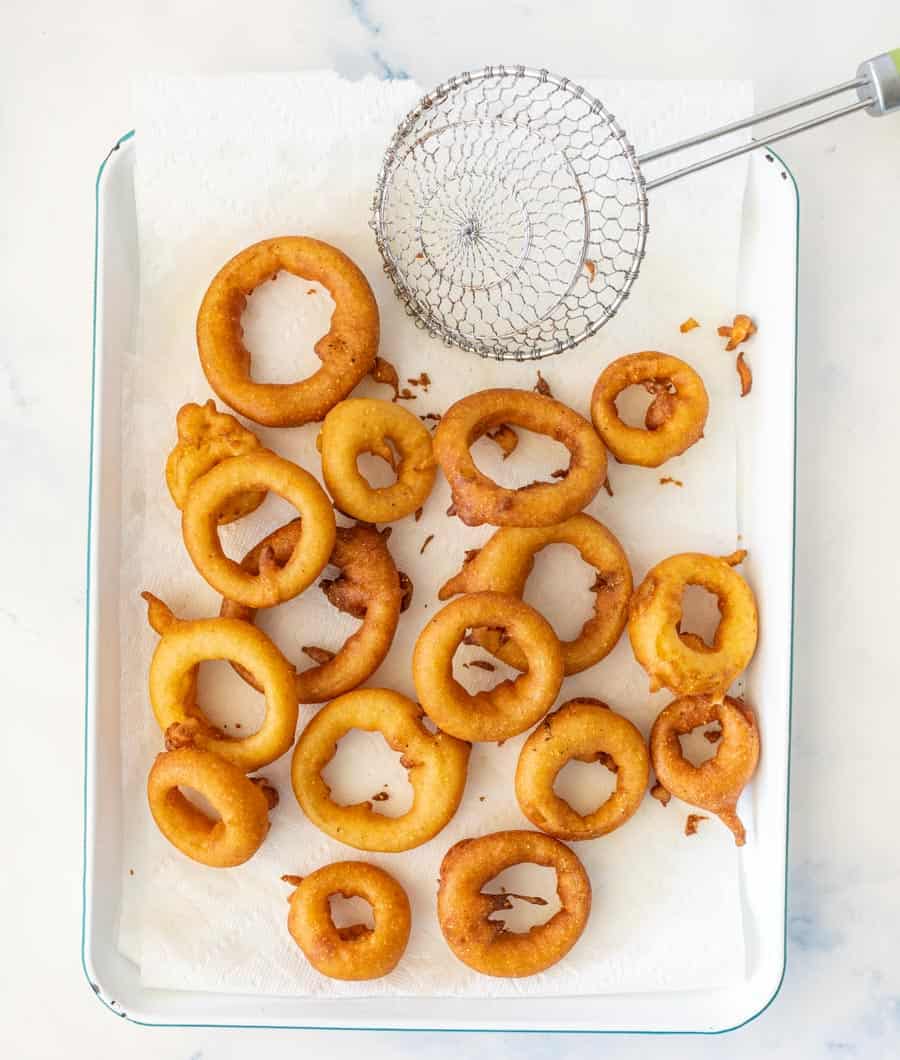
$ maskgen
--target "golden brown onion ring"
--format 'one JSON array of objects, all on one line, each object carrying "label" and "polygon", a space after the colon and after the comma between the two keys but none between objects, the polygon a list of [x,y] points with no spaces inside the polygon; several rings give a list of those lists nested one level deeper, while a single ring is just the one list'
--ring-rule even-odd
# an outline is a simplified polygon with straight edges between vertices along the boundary
[{"label": "golden brown onion ring", "polygon": [[[147,792],[151,813],[162,834],[180,851],[194,860],[212,867],[232,867],[247,861],[260,847],[269,829],[269,810],[277,800],[277,794],[263,782],[247,778],[239,768],[210,751],[183,748],[157,755],[148,778]],[[220,815],[219,821],[212,819],[186,799],[179,789],[180,785],[190,787],[204,796]]]},{"label": "golden brown onion ring", "polygon": [[[361,861],[342,861],[326,865],[300,880],[290,897],[289,932],[312,966],[322,974],[338,980],[369,980],[388,975],[401,959],[408,941],[411,925],[410,905],[404,889],[390,874],[375,866]],[[374,930],[360,923],[341,928],[336,927],[331,915],[330,898],[339,894],[346,898],[360,897],[369,903],[373,910]],[[294,882],[295,877],[284,877],[289,882]]]},{"label": "golden brown onion ring", "polygon": [[[638,809],[647,790],[649,778],[649,758],[644,738],[632,723],[597,700],[578,698],[568,702],[544,719],[523,745],[518,761],[515,779],[516,796],[522,811],[536,827],[560,839],[583,840],[605,835],[624,824]],[[616,790],[597,809],[586,815],[578,814],[568,802],[554,792],[554,782],[561,769],[572,759],[588,763],[613,761],[616,775]]]},{"label": "golden brown onion ring", "polygon": [[[533,392],[514,389],[488,389],[465,397],[450,407],[437,427],[434,438],[435,455],[450,485],[454,505],[461,520],[472,527],[486,523],[498,526],[545,526],[560,523],[586,506],[601,488],[606,477],[606,456],[604,448],[588,421],[560,402]],[[480,437],[502,424],[522,427],[550,437],[566,446],[570,453],[570,464],[565,478],[555,483],[539,482],[517,489],[505,489],[478,470],[468,449]]]},{"label": "golden brown onion ring", "polygon": [[[302,732],[295,749],[291,769],[292,785],[299,804],[311,821],[326,834],[359,850],[394,852],[411,849],[434,837],[449,821],[457,809],[465,787],[470,746],[442,732],[433,734],[422,724],[422,708],[395,691],[366,688],[338,697],[318,712]],[[390,748],[401,753],[401,762],[407,769],[415,797],[411,809],[400,817],[388,817],[374,811],[370,801],[344,807],[335,803],[321,774],[336,753],[338,741],[353,729],[381,733]]]},{"label": "golden brown onion ring", "polygon": [[[273,761],[286,752],[293,743],[298,717],[293,668],[266,635],[249,623],[232,618],[178,620],[166,605],[145,591],[150,625],[161,636],[150,665],[149,689],[152,708],[169,747],[190,746],[216,753],[244,772],[249,772]],[[196,673],[201,662],[224,658],[240,664],[253,674],[265,696],[267,713],[258,732],[239,738],[227,736],[212,725],[196,702]]]},{"label": "golden brown onion ring", "polygon": [[[716,814],[733,833],[738,847],[745,843],[745,828],[735,812],[740,794],[755,772],[760,750],[759,734],[754,712],[741,701],[727,697],[721,704],[705,696],[686,696],[671,702],[657,717],[650,735],[650,754],[658,780],[665,790],[686,802]],[[685,759],[678,737],[713,721],[721,725],[721,735],[713,757],[696,766]]]},{"label": "golden brown onion ring", "polygon": [[[522,597],[527,580],[533,569],[536,553],[550,544],[568,544],[577,549],[584,561],[596,569],[594,616],[586,622],[575,640],[561,642],[566,676],[577,673],[602,660],[617,643],[626,624],[629,600],[632,592],[632,575],[628,560],[619,542],[609,530],[589,515],[579,513],[560,524],[537,528],[500,528],[487,542],[439,591],[439,599],[445,600],[459,593],[495,591]],[[526,659],[514,640],[503,640],[496,630],[475,630],[471,638],[507,664],[521,670],[525,669]]]},{"label": "golden brown onion ring", "polygon": [[[654,351],[644,351],[619,358],[606,367],[595,384],[591,404],[591,413],[594,426],[607,447],[620,462],[648,467],[657,467],[683,452],[701,438],[708,413],[708,396],[702,380],[695,370],[678,358]],[[647,414],[646,429],[629,427],[621,419],[615,404],[619,394],[633,384],[656,388],[656,397]]]},{"label": "golden brown onion ring", "polygon": [[[348,395],[373,367],[379,343],[379,314],[374,295],[364,275],[346,255],[331,245],[309,237],[289,236],[263,241],[246,248],[225,264],[212,281],[200,307],[197,323],[197,339],[201,365],[212,388],[224,402],[256,423],[279,427],[297,426],[322,419],[334,405]],[[251,379],[251,355],[244,344],[241,319],[249,294],[283,270],[327,287],[335,303],[329,331],[313,348],[323,364],[310,378],[289,384],[261,383]]]},{"label": "golden brown onion ring", "polygon": [[[191,403],[183,406],[176,416],[178,442],[168,456],[166,467],[166,481],[172,498],[179,510],[183,510],[191,484],[222,460],[261,448],[258,439],[231,415],[217,412],[214,401],[210,400],[203,406]],[[256,491],[234,497],[217,515],[219,525],[231,522],[255,510],[265,499],[265,491]]]},{"label": "golden brown onion ring", "polygon": [[[339,651],[323,663],[296,674],[297,699],[301,704],[323,702],[356,688],[377,670],[390,648],[404,603],[404,589],[386,543],[386,533],[369,526],[339,527],[329,564],[340,569],[340,577],[320,583],[329,601],[340,610],[362,620],[361,627],[348,637]],[[269,535],[247,553],[240,566],[252,574],[258,573],[260,556],[265,549],[270,549],[277,565],[282,566],[294,551],[302,535],[302,520],[294,520]],[[221,615],[253,622],[257,611],[226,599],[221,604]],[[259,686],[253,675],[238,664],[232,664],[237,672],[259,691]]]},{"label": "golden brown onion ring", "polygon": [[[753,592],[747,583],[732,567],[747,554],[743,551],[721,558],[699,553],[683,553],[665,559],[650,570],[634,594],[630,606],[628,630],[635,657],[649,675],[651,692],[664,686],[678,695],[708,694],[720,699],[732,682],[747,666],[755,651],[758,628],[757,608]],[[721,616],[712,647],[693,634],[680,632],[683,591],[689,585],[701,586],[717,597]]]},{"label": "golden brown onion ring", "polygon": [[[372,399],[352,398],[342,402],[327,414],[317,441],[322,458],[323,477],[337,508],[348,516],[372,523],[392,522],[411,514],[424,504],[433,486],[436,471],[431,434],[418,417],[394,403]],[[360,453],[375,454],[387,461],[396,472],[397,481],[388,487],[373,488],[359,470],[357,462]],[[389,442],[395,444],[400,462],[396,464]]]},{"label": "golden brown onion ring", "polygon": [[[560,689],[563,677],[562,649],[556,636],[546,619],[516,596],[493,592],[477,592],[460,597],[445,606],[432,618],[419,635],[413,654],[413,677],[418,697],[425,711],[440,729],[462,739],[473,741],[502,741],[524,731],[538,721],[551,707]],[[516,641],[526,660],[527,670],[513,680],[506,679],[487,691],[469,693],[453,676],[453,656],[469,629],[502,629],[509,638]]]},{"label": "golden brown onion ring", "polygon": [[[524,977],[543,971],[562,959],[577,941],[585,927],[591,906],[591,887],[587,873],[574,852],[556,839],[541,833],[521,830],[499,832],[458,842],[448,851],[441,864],[437,906],[440,925],[446,941],[457,958],[481,974],[500,977]],[[493,912],[512,908],[509,894],[484,893],[482,887],[504,870],[522,862],[555,868],[557,876],[557,892],[563,907],[545,923],[522,933],[507,931],[503,921],[488,919]]]},{"label": "golden brown onion ring", "polygon": [[[269,607],[293,598],[309,586],[327,564],[335,539],[335,521],[332,506],[317,480],[303,469],[267,450],[260,450],[220,462],[190,486],[182,516],[182,530],[185,544],[197,570],[212,587],[227,598],[253,608]],[[279,566],[268,552],[261,553],[258,574],[252,574],[224,554],[217,532],[217,515],[236,497],[257,489],[268,489],[285,499],[299,511],[303,521],[303,531],[297,547],[283,566]]]}]

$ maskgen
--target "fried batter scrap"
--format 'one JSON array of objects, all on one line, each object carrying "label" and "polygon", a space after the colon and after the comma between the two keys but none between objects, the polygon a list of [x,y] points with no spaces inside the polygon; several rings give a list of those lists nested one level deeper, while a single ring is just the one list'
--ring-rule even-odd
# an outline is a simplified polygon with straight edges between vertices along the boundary
[{"label": "fried batter scrap", "polygon": [[489,672],[494,672],[496,669],[495,665],[485,660],[476,659],[463,663],[463,667],[466,668],[474,667],[482,669]]},{"label": "fried batter scrap", "polygon": [[549,477],[556,479],[563,479],[567,476],[569,472],[569,468],[562,468],[554,470]]},{"label": "fried batter scrap", "polygon": [[753,380],[751,369],[744,359],[744,355],[741,351],[736,358],[736,368],[739,376],[741,388],[740,396],[745,397],[751,392]]},{"label": "fried batter scrap", "polygon": [[397,401],[400,396],[399,387],[399,377],[396,368],[388,361],[380,356],[376,356],[373,367],[369,374],[375,382],[385,384],[389,386],[393,389],[394,393],[393,401]]},{"label": "fried batter scrap", "polygon": [[648,388],[655,395],[645,414],[645,427],[651,431],[660,429],[672,416],[676,407],[676,399],[675,394],[665,387],[654,389]]},{"label": "fried batter scrap", "polygon": [[390,797],[389,792],[381,790],[377,793],[371,797],[371,801],[376,802],[380,802],[387,801]]},{"label": "fried batter scrap", "polygon": [[734,317],[732,326],[720,326],[717,330],[720,337],[727,337],[729,341],[724,349],[729,352],[734,351],[738,345],[750,338],[758,329],[750,317],[744,314],[738,314]]},{"label": "fried batter scrap", "polygon": [[548,382],[543,376],[540,370],[537,370],[537,379],[533,389],[534,391],[543,396],[550,397],[554,397],[550,386]]},{"label": "fried batter scrap", "polygon": [[519,440],[516,432],[509,425],[501,424],[494,430],[486,432],[486,437],[495,442],[503,452],[503,460],[507,459],[512,452],[516,449]]},{"label": "fried batter scrap", "polygon": [[695,814],[689,814],[687,817],[684,832],[685,836],[691,836],[697,833],[699,824],[701,821],[708,820],[707,816]]},{"label": "fried batter scrap", "polygon": [[314,662],[318,665],[322,665],[328,662],[334,657],[335,653],[327,649],[321,647],[309,645],[301,647],[301,651]]},{"label": "fried batter scrap", "polygon": [[671,795],[668,790],[663,787],[663,785],[657,782],[653,786],[650,790],[650,795],[664,806],[667,806],[671,799]]},{"label": "fried batter scrap", "polygon": [[588,283],[591,284],[595,277],[597,269],[596,263],[591,259],[585,259],[584,264],[584,268],[588,276]]},{"label": "fried batter scrap", "polygon": [[674,478],[669,476],[664,476],[659,479],[659,484],[671,484],[679,487],[683,487],[684,485],[683,481]]},{"label": "fried batter scrap", "polygon": [[614,497],[614,493],[608,475],[603,484],[603,488],[607,493],[609,497]]},{"label": "fried batter scrap", "polygon": [[418,377],[412,378],[408,378],[407,381],[411,386],[416,386],[424,388],[427,391],[430,386],[432,381],[428,373],[423,371]]},{"label": "fried batter scrap", "polygon": [[701,326],[695,318],[691,316],[681,323],[680,328],[680,332],[683,334],[691,331]]},{"label": "fried batter scrap", "polygon": [[721,730],[706,730],[703,734],[704,737],[709,743],[714,744],[720,740],[722,736]]},{"label": "fried batter scrap", "polygon": [[435,534],[429,534],[425,539],[420,547],[419,554],[422,555],[425,551],[428,546],[434,538]]},{"label": "fried batter scrap", "polygon": [[449,517],[453,517],[457,515],[457,510],[455,504],[451,503],[451,504],[447,509],[445,514]]},{"label": "fried batter scrap", "polygon": [[409,607],[412,599],[414,589],[413,582],[405,572],[397,571],[402,593],[400,609],[401,613],[406,611]]},{"label": "fried batter scrap", "polygon": [[436,424],[440,422],[442,418],[441,413],[428,413],[420,416],[423,421],[430,421]]},{"label": "fried batter scrap", "polygon": [[398,393],[397,397],[402,400],[416,400],[416,395],[408,388],[403,388]]},{"label": "fried batter scrap", "polygon": [[423,508],[419,507],[414,514],[414,521],[417,522],[421,519],[423,512]]}]

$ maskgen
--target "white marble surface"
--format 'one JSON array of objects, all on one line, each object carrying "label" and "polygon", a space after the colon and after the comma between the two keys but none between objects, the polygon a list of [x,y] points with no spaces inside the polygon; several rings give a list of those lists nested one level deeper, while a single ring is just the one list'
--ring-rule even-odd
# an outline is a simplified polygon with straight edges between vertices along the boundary
[{"label": "white marble surface", "polygon": [[349,77],[373,70],[430,84],[459,69],[503,60],[610,77],[754,77],[761,107],[852,75],[857,60],[900,44],[895,0],[872,0],[864,5],[727,0],[682,4],[645,0],[638,6],[583,0],[568,3],[278,0],[249,5],[230,0],[197,0],[177,5],[126,0],[34,1],[5,8],[0,51],[0,135],[4,282],[0,296],[0,445],[5,473],[0,641],[6,725],[0,787],[8,815],[1,882],[4,958],[0,981],[0,1057],[119,1057],[207,1060],[241,1056],[446,1057],[464,1049],[499,1057],[700,1057],[900,1057],[900,856],[896,841],[900,791],[894,780],[900,724],[893,673],[900,574],[896,558],[896,410],[900,381],[896,317],[900,236],[900,117],[878,123],[859,116],[783,147],[802,192],[798,575],[788,972],[781,995],[756,1022],[725,1038],[648,1039],[325,1034],[144,1029],[114,1018],[96,1003],[79,968],[84,564],[93,182],[97,164],[118,133],[130,127],[127,83],[133,70],[272,70],[331,65]]}]

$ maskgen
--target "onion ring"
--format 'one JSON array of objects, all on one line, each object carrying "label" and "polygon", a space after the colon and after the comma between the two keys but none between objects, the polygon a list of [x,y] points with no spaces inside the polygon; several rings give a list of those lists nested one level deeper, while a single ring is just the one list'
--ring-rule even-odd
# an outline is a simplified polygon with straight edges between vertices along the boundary
[{"label": "onion ring", "polygon": [[[327,487],[340,511],[351,517],[374,523],[392,522],[411,514],[424,503],[432,488],[436,473],[431,434],[418,417],[394,403],[373,399],[354,398],[341,402],[326,415],[317,443],[321,453],[323,475]],[[358,469],[357,458],[363,452],[372,453],[386,460],[396,472],[397,482],[382,488],[372,487]],[[389,441],[395,444],[400,457],[397,467]]]},{"label": "onion ring", "polygon": [[[632,597],[629,614],[628,631],[635,657],[649,675],[651,693],[665,687],[678,695],[708,694],[720,699],[734,679],[746,668],[754,653],[757,641],[758,621],[756,602],[750,586],[732,567],[747,554],[742,550],[728,557],[721,558],[699,553],[684,553],[667,558],[651,569]],[[720,616],[712,647],[693,634],[680,632],[683,590],[689,585],[699,585],[718,597]]]},{"label": "onion ring", "polygon": [[[369,980],[385,976],[395,968],[406,949],[411,927],[410,903],[404,889],[390,874],[375,866],[361,861],[342,861],[326,865],[300,880],[289,899],[288,930],[312,966],[323,975],[340,980]],[[336,928],[331,915],[329,898],[337,893],[346,898],[361,897],[373,907],[374,931],[360,923],[341,928]]]},{"label": "onion ring", "polygon": [[[433,735],[422,723],[422,708],[395,691],[365,688],[340,696],[321,709],[306,726],[296,744],[291,767],[292,784],[297,801],[312,823],[331,837],[361,850],[395,852],[411,849],[434,837],[449,821],[457,809],[465,787],[470,746],[441,731]],[[407,769],[415,797],[410,811],[394,819],[375,812],[370,801],[344,807],[334,802],[321,773],[336,753],[338,741],[352,729],[380,732],[391,748],[402,753],[401,762]]]},{"label": "onion ring", "polygon": [[[424,710],[440,729],[462,739],[472,741],[502,741],[524,731],[536,723],[550,708],[560,689],[564,670],[561,646],[549,623],[535,610],[515,596],[494,592],[479,592],[462,596],[448,604],[432,618],[419,635],[413,652],[413,681]],[[513,680],[506,679],[487,691],[470,693],[453,677],[453,657],[467,630],[487,627],[502,628],[511,639],[517,642],[525,657],[528,669]]]},{"label": "onion ring", "polygon": [[[177,619],[163,602],[146,592],[142,594],[148,605],[148,621],[160,637],[150,665],[149,690],[153,711],[171,749],[184,745],[214,752],[244,772],[250,772],[277,759],[290,748],[294,740],[298,714],[293,668],[266,635],[249,623],[233,618],[183,620]],[[266,715],[258,732],[239,738],[227,736],[211,724],[196,701],[196,674],[201,662],[215,659],[226,659],[238,662],[254,675],[265,695]]]},{"label": "onion ring", "polygon": [[[586,622],[574,641],[561,641],[566,676],[586,669],[605,657],[617,643],[626,624],[629,600],[633,589],[631,570],[627,558],[618,541],[607,528],[587,514],[579,513],[560,524],[538,528],[500,528],[468,563],[438,591],[439,600],[445,600],[457,594],[490,590],[522,597],[527,580],[533,569],[536,552],[555,542],[576,547],[584,561],[596,569],[594,616]],[[515,641],[502,639],[495,629],[473,631],[472,639],[507,664],[523,671],[526,666],[525,657]]]},{"label": "onion ring", "polygon": [[[253,608],[269,607],[293,598],[309,586],[327,564],[335,539],[334,513],[328,498],[315,478],[303,469],[267,450],[260,449],[219,463],[190,486],[182,515],[182,531],[185,544],[197,570],[211,586],[226,597]],[[259,575],[251,574],[225,555],[217,531],[217,516],[233,498],[261,488],[269,489],[293,505],[303,517],[303,531],[296,550],[281,568],[267,552],[260,555]]]},{"label": "onion ring", "polygon": [[[225,264],[212,281],[200,307],[197,322],[197,339],[201,365],[212,390],[228,405],[255,422],[276,427],[291,427],[322,419],[332,407],[346,396],[373,368],[379,340],[379,314],[374,295],[364,275],[346,255],[331,245],[309,237],[291,236],[265,240],[246,248]],[[329,331],[313,348],[323,364],[312,376],[291,384],[262,383],[251,380],[251,355],[243,343],[241,318],[248,296],[262,283],[282,270],[325,286],[336,303]]]},{"label": "onion ring", "polygon": [[[591,885],[585,869],[573,851],[556,839],[541,833],[522,830],[499,832],[458,842],[448,851],[441,864],[437,906],[439,923],[446,941],[457,958],[481,974],[502,977],[521,977],[539,973],[561,960],[577,941],[585,927],[591,906]],[[550,920],[523,933],[507,931],[502,921],[488,919],[493,912],[511,908],[510,895],[483,893],[482,888],[505,868],[522,863],[533,863],[554,868],[557,875],[557,890],[562,907]]]},{"label": "onion ring", "polygon": [[[340,650],[326,662],[296,674],[296,694],[300,704],[324,702],[355,688],[369,678],[380,666],[392,643],[404,601],[404,593],[399,574],[388,549],[385,535],[370,526],[339,527],[329,564],[340,568],[340,578],[319,583],[330,602],[340,610],[363,620],[361,627],[348,637]],[[258,573],[260,556],[268,548],[279,566],[283,565],[294,551],[302,534],[301,520],[294,520],[267,536],[244,557],[240,566],[252,574]],[[221,604],[221,615],[254,622],[256,610],[226,599]],[[238,664],[233,663],[235,670],[259,692],[260,687],[254,676]]]},{"label": "onion ring", "polygon": [[[686,696],[671,702],[658,716],[651,730],[650,751],[654,769],[663,788],[684,801],[716,814],[733,833],[736,845],[745,845],[745,828],[735,812],[739,795],[755,772],[760,752],[759,733],[754,712],[740,701],[727,696],[722,703],[703,696]],[[713,757],[696,766],[685,759],[678,736],[715,721],[719,722],[722,734]]]},{"label": "onion ring", "polygon": [[[591,413],[594,426],[605,444],[619,462],[647,467],[657,467],[683,452],[701,438],[708,413],[708,396],[702,380],[695,370],[678,358],[654,351],[644,351],[619,358],[606,367],[596,382],[591,399]],[[647,413],[646,430],[627,426],[620,418],[615,402],[620,393],[632,385],[663,386]]]},{"label": "onion ring", "polygon": [[[210,400],[203,407],[193,403],[185,404],[179,411],[176,418],[178,442],[169,455],[166,465],[166,481],[172,498],[179,510],[183,510],[191,484],[222,460],[261,448],[259,440],[230,414],[217,412],[214,401]],[[254,511],[265,499],[265,491],[255,491],[233,497],[217,516],[218,525],[226,524]]]},{"label": "onion ring", "polygon": [[[246,861],[259,849],[269,830],[268,812],[272,804],[262,784],[246,777],[241,770],[218,755],[204,750],[184,748],[158,754],[148,776],[147,793],[151,812],[159,829],[168,841],[188,857],[208,866],[222,868],[239,865]],[[220,814],[221,820],[215,821],[187,800],[179,790],[180,785],[189,786],[203,795]]]},{"label": "onion ring", "polygon": [[[515,779],[516,796],[521,810],[537,828],[560,839],[583,840],[605,835],[624,824],[640,806],[649,783],[649,758],[646,744],[639,730],[629,721],[599,701],[581,697],[571,700],[545,718],[523,745],[518,761]],[[616,789],[600,807],[587,815],[581,815],[553,790],[554,780],[570,759],[590,763],[611,758],[616,767]]]},{"label": "onion ring", "polygon": [[[584,508],[601,488],[606,477],[606,454],[602,444],[586,419],[553,398],[518,389],[489,389],[465,397],[450,407],[437,427],[434,438],[435,455],[450,485],[453,503],[461,520],[472,527],[486,523],[498,526],[544,526],[559,523]],[[519,489],[505,489],[478,470],[468,449],[480,437],[501,424],[522,427],[548,436],[564,444],[570,452],[570,464],[566,478],[554,483],[537,482]]]}]

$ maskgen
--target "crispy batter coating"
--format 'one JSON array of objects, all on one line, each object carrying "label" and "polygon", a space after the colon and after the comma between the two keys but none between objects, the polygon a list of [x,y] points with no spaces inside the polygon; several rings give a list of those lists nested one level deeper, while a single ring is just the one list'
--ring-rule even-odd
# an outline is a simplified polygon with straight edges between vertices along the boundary
[{"label": "crispy batter coating", "polygon": [[[227,598],[253,608],[269,607],[293,598],[310,585],[328,562],[335,540],[335,520],[332,506],[317,480],[305,470],[270,451],[261,449],[222,461],[191,485],[182,514],[182,531],[185,544],[197,570],[212,587]],[[258,489],[269,489],[296,507],[303,520],[303,531],[297,547],[281,567],[270,553],[260,555],[258,574],[251,573],[225,555],[217,531],[217,514],[236,496]]]},{"label": "crispy batter coating", "polygon": [[[191,484],[222,460],[260,448],[260,443],[254,434],[242,426],[237,419],[229,414],[217,412],[214,401],[210,400],[203,406],[192,403],[184,405],[179,411],[176,418],[178,441],[170,453],[166,465],[166,481],[172,498],[179,510],[183,510]],[[216,517],[220,525],[234,521],[258,508],[265,498],[265,491],[254,491],[231,498]]]},{"label": "crispy batter coating", "polygon": [[[445,939],[456,957],[477,972],[496,977],[523,977],[539,973],[561,960],[577,942],[585,927],[591,908],[591,885],[586,871],[574,852],[558,840],[542,833],[522,830],[499,832],[458,842],[446,854],[441,865],[437,905],[439,923]],[[482,888],[503,870],[520,863],[533,863],[554,868],[557,875],[557,892],[563,907],[545,923],[523,933],[508,931],[503,921],[488,919],[493,912],[512,908],[511,895],[482,892]]]},{"label": "crispy batter coating", "polygon": [[[708,411],[708,396],[702,380],[693,368],[678,358],[654,351],[644,351],[619,358],[606,367],[595,384],[591,402],[591,414],[594,425],[606,446],[621,463],[657,467],[686,450],[702,437]],[[646,415],[646,430],[628,426],[620,419],[615,399],[631,385],[650,385],[656,396]]]},{"label": "crispy batter coating", "polygon": [[[633,724],[598,701],[579,697],[569,701],[544,719],[523,745],[518,761],[515,779],[516,796],[522,811],[537,828],[560,839],[583,840],[605,835],[624,824],[637,810],[646,792],[649,779],[649,756],[644,739]],[[587,763],[601,762],[616,773],[616,790],[602,805],[587,815],[578,814],[568,802],[554,792],[553,786],[559,772],[572,759]]]},{"label": "crispy batter coating", "polygon": [[[288,930],[312,966],[323,975],[340,980],[366,980],[379,978],[390,973],[400,960],[406,948],[411,928],[410,902],[402,886],[383,869],[362,861],[342,861],[326,865],[299,880],[289,899]],[[369,903],[373,910],[374,930],[360,923],[340,928],[336,927],[331,915],[330,899],[335,894],[347,898],[360,897]],[[282,877],[288,882],[294,882],[297,877]]]},{"label": "crispy batter coating", "polygon": [[[149,690],[152,708],[170,749],[192,747],[213,752],[244,772],[249,772],[276,760],[293,745],[298,716],[293,668],[266,635],[249,623],[232,617],[182,621],[162,602],[146,591],[143,595],[148,605],[148,620],[160,637],[151,662],[149,677]],[[226,659],[240,664],[253,675],[266,698],[266,714],[258,732],[240,738],[227,736],[211,724],[196,701],[196,673],[202,661]]]},{"label": "crispy batter coating", "polygon": [[[607,655],[618,641],[625,626],[633,586],[630,565],[621,545],[609,530],[589,515],[580,512],[559,525],[536,528],[500,528],[486,543],[438,592],[439,600],[445,600],[459,593],[486,591],[509,593],[521,598],[538,552],[550,544],[561,543],[575,547],[584,561],[596,570],[594,613],[573,641],[561,641],[566,675],[575,674],[593,665]],[[526,665],[524,654],[513,639],[501,645],[497,630],[473,630],[473,640],[508,664],[522,671]]]},{"label": "crispy batter coating", "polygon": [[[651,692],[665,687],[678,695],[709,694],[720,699],[732,682],[749,665],[757,643],[758,619],[755,597],[748,583],[732,568],[747,554],[742,550],[728,557],[721,558],[699,553],[683,553],[665,559],[651,569],[633,595],[629,608],[628,631],[635,657],[649,675]],[[688,585],[699,585],[717,597],[721,617],[711,647],[694,634],[680,632],[683,592]]]},{"label": "crispy batter coating", "polygon": [[[231,407],[257,423],[279,427],[297,426],[320,420],[362,380],[373,367],[379,343],[379,313],[372,290],[359,268],[337,248],[315,239],[299,236],[287,236],[258,242],[235,255],[214,277],[201,305],[197,321],[197,339],[201,365],[214,392]],[[311,377],[291,384],[260,383],[251,379],[251,354],[244,344],[241,319],[249,294],[282,270],[325,286],[336,303],[329,331],[313,347],[323,364]]]},{"label": "crispy batter coating", "polygon": [[[703,696],[686,696],[671,702],[657,717],[650,734],[650,754],[657,777],[666,790],[686,802],[716,814],[733,833],[738,847],[745,843],[745,828],[735,812],[740,794],[755,772],[760,750],[759,733],[754,712],[741,701],[727,696],[722,703]],[[714,721],[720,722],[722,734],[713,757],[694,767],[684,756],[678,737]]]},{"label": "crispy batter coating", "polygon": [[[413,677],[418,697],[425,711],[438,727],[461,739],[472,741],[501,741],[520,733],[536,723],[551,707],[560,689],[564,674],[562,649],[556,636],[546,619],[516,596],[497,592],[476,592],[459,597],[440,610],[423,629],[418,638],[413,652]],[[453,676],[453,656],[466,635],[467,629],[500,628],[520,647],[528,669],[513,680],[503,680],[488,691],[469,693]]]},{"label": "crispy batter coating", "polygon": [[[393,640],[404,598],[400,577],[387,546],[386,535],[370,526],[339,527],[329,563],[340,570],[339,578],[321,581],[320,585],[328,599],[337,609],[362,620],[362,626],[350,635],[337,653],[311,646],[302,650],[319,664],[296,674],[296,692],[299,703],[323,702],[356,688],[374,673],[386,656]],[[252,574],[258,572],[260,556],[269,548],[277,565],[282,566],[293,553],[302,537],[302,520],[294,520],[272,533],[247,553],[240,566]],[[226,599],[221,606],[221,615],[253,622],[257,611]],[[234,666],[241,676],[259,690],[255,677],[238,665]]]},{"label": "crispy batter coating", "polygon": [[[503,388],[480,391],[458,401],[446,411],[434,435],[435,455],[449,483],[456,512],[465,524],[475,526],[487,523],[498,526],[545,526],[561,522],[586,506],[594,497],[606,478],[606,452],[588,421],[555,399],[527,391]],[[502,424],[522,427],[550,437],[566,446],[572,456],[566,477],[557,483],[538,482],[516,489],[503,488],[478,470],[469,451],[474,441]]]},{"label": "crispy batter coating", "polygon": [[[449,821],[457,810],[465,787],[470,745],[443,732],[432,733],[423,725],[421,707],[392,690],[366,688],[339,697],[317,712],[298,738],[291,769],[292,786],[298,802],[311,821],[327,835],[360,850],[394,852],[411,849],[434,837]],[[352,729],[381,733],[390,747],[402,755],[401,762],[407,769],[414,796],[412,808],[401,817],[387,817],[374,811],[370,801],[348,806],[335,804],[321,773],[336,753],[338,741]]]},{"label": "crispy batter coating", "polygon": [[[259,849],[268,831],[270,802],[264,787],[244,775],[241,769],[211,751],[192,748],[184,748],[158,754],[148,777],[147,793],[151,812],[162,834],[179,850],[192,859],[208,866],[222,868],[236,866],[246,861]],[[186,799],[178,787],[182,785],[195,789],[209,801],[221,817],[219,821],[212,819]]]},{"label": "crispy batter coating", "polygon": [[[374,399],[355,398],[341,402],[327,414],[317,441],[321,454],[324,479],[337,507],[347,515],[371,523],[392,522],[411,514],[425,502],[433,486],[436,470],[431,434],[419,418],[398,405]],[[359,470],[357,457],[364,452],[374,454],[386,460],[396,472],[397,481],[386,487],[372,487]],[[399,463],[395,458],[389,442],[395,446],[399,454]]]}]

